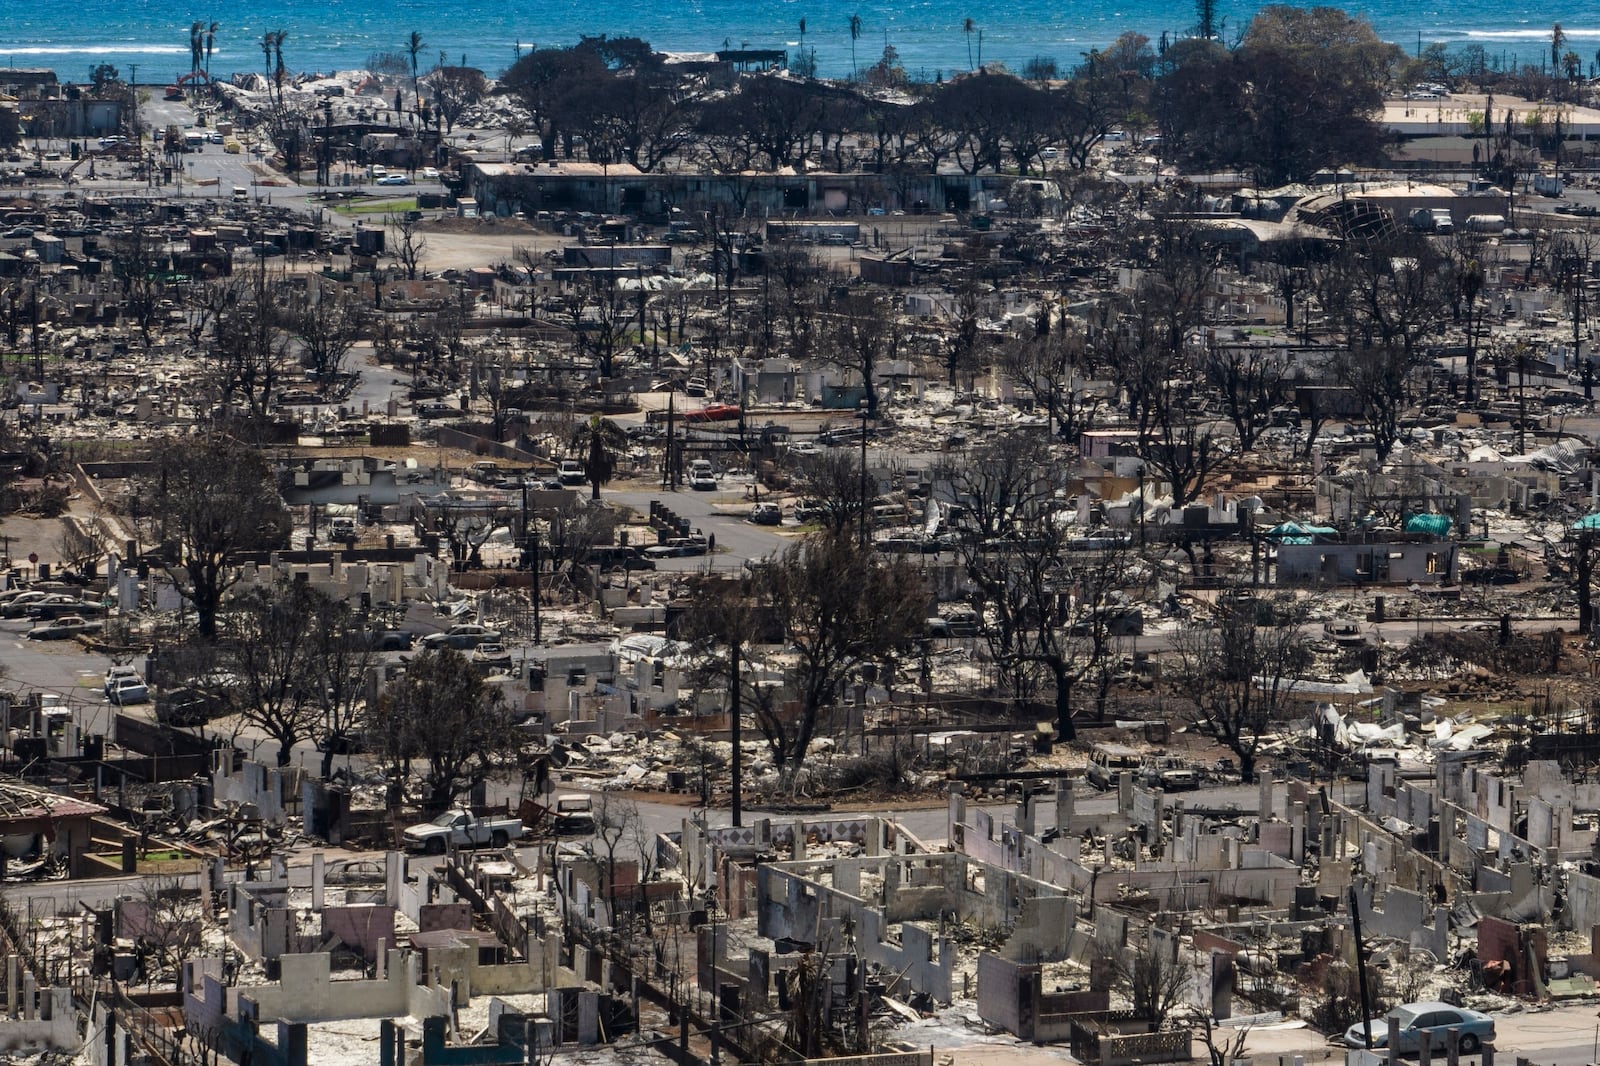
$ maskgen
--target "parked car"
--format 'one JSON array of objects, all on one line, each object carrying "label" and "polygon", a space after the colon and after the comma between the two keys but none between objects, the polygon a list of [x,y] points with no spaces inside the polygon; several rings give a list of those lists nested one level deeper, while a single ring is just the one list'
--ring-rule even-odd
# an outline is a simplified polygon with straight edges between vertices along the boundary
[{"label": "parked car", "polygon": [[1494,1018],[1484,1013],[1439,1002],[1419,1002],[1399,1005],[1381,1018],[1371,1019],[1371,1044],[1366,1043],[1366,1023],[1358,1022],[1345,1031],[1345,1045],[1352,1048],[1388,1048],[1388,1018],[1397,1018],[1399,1023],[1397,1051],[1403,1054],[1419,1052],[1424,1040],[1433,1052],[1445,1048],[1448,1030],[1454,1026],[1460,1030],[1458,1049],[1462,1054],[1473,1054],[1496,1039]]},{"label": "parked car", "polygon": [[389,174],[377,179],[375,184],[381,186],[405,186],[411,183],[409,177],[403,174]]},{"label": "parked car", "polygon": [[953,614],[931,616],[926,620],[927,632],[930,637],[943,638],[972,637],[979,633],[979,617],[974,613],[951,613]]},{"label": "parked car", "polygon": [[44,601],[51,593],[34,590],[21,592],[0,605],[0,617],[8,618],[18,618],[26,616],[30,605]]},{"label": "parked car", "polygon": [[1344,619],[1335,619],[1324,623],[1323,630],[1325,635],[1339,645],[1351,646],[1365,643],[1365,639],[1362,634],[1358,623],[1352,620]]},{"label": "parked car", "polygon": [[123,665],[114,665],[107,670],[103,686],[104,695],[109,699],[114,688],[124,679],[142,680],[133,666]]},{"label": "parked car", "polygon": [[579,461],[574,459],[566,459],[561,461],[558,472],[558,479],[563,486],[573,486],[585,484],[586,476],[583,464]]},{"label": "parked car", "polygon": [[1159,788],[1167,792],[1195,790],[1200,786],[1199,774],[1180,757],[1166,755],[1152,755],[1145,758],[1141,773],[1145,787]]},{"label": "parked car", "polygon": [[98,604],[86,601],[74,596],[62,594],[33,604],[28,609],[28,616],[40,620],[49,620],[70,614],[88,616],[96,615],[103,612],[103,608]]},{"label": "parked car", "polygon": [[739,405],[720,403],[713,403],[703,408],[689,410],[682,416],[685,423],[711,422],[736,420],[741,417],[742,411]]},{"label": "parked car", "polygon": [[30,629],[25,635],[30,640],[55,640],[68,639],[81,633],[91,632],[99,627],[98,623],[89,622],[80,615],[63,615]]},{"label": "parked car", "polygon": [[201,726],[227,713],[232,703],[225,694],[189,686],[180,686],[175,688],[164,688],[154,701],[154,710],[156,721],[167,726],[186,728]]},{"label": "parked car", "polygon": [[595,832],[592,801],[589,796],[581,794],[565,794],[557,797],[552,828],[557,835],[586,835]]},{"label": "parked car", "polygon": [[781,524],[782,518],[782,511],[778,504],[767,502],[753,504],[748,520],[755,524],[769,526],[776,526]]},{"label": "parked car", "polygon": [[511,651],[499,642],[484,642],[477,645],[471,655],[472,662],[477,665],[492,668],[510,668],[512,661]]},{"label": "parked car", "polygon": [[436,649],[448,647],[458,650],[466,651],[476,648],[479,644],[501,642],[501,634],[481,625],[466,623],[452,625],[446,632],[428,634],[421,639],[422,647],[426,649]]},{"label": "parked car", "polygon": [[369,635],[370,647],[376,651],[407,651],[412,649],[414,638],[411,633],[401,630],[392,630],[374,630]]},{"label": "parked car", "polygon": [[150,698],[149,690],[144,681],[136,677],[127,677],[120,679],[109,695],[110,701],[119,706],[148,702]]},{"label": "parked car", "polygon": [[436,181],[440,179],[441,175],[440,171],[436,167],[429,166],[422,169],[422,176],[425,180],[432,181]]},{"label": "parked car", "polygon": [[1116,786],[1121,774],[1126,771],[1136,773],[1140,770],[1142,761],[1140,753],[1132,748],[1117,743],[1096,743],[1092,749],[1085,776],[1090,785],[1103,791]]},{"label": "parked car", "polygon": [[707,553],[710,544],[704,535],[692,535],[685,537],[670,538],[664,543],[653,545],[645,549],[644,556],[651,560],[667,558],[699,556]]},{"label": "parked car", "polygon": [[467,810],[451,809],[428,822],[411,825],[402,832],[408,847],[434,854],[443,854],[448,847],[475,847],[482,846],[505,847],[512,840],[524,836],[523,822],[518,818],[482,819]]}]

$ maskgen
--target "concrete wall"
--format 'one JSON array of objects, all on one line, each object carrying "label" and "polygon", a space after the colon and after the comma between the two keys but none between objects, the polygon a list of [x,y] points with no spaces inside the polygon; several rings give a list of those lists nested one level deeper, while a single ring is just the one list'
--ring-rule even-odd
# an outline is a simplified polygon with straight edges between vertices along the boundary
[{"label": "concrete wall", "polygon": [[1387,887],[1382,896],[1382,910],[1374,907],[1374,886],[1369,882],[1361,882],[1356,889],[1364,932],[1405,940],[1414,949],[1428,950],[1440,963],[1448,960],[1449,909],[1445,907],[1429,907],[1419,894],[1397,887]]},{"label": "concrete wall", "polygon": [[333,982],[327,953],[282,956],[280,981],[243,988],[227,988],[220,982],[221,966],[219,960],[197,960],[185,967],[185,1019],[192,1029],[214,1027],[220,1020],[247,1021],[260,1024],[281,1020],[312,1022],[357,1018],[420,1017],[449,1013],[449,991],[420,984],[420,958],[414,953],[390,949],[377,979]]},{"label": "concrete wall", "polygon": [[[1214,905],[1221,897],[1262,901],[1271,906],[1288,906],[1301,875],[1299,865],[1271,854],[1268,850],[1215,834],[1202,832],[1198,819],[1189,819],[1175,847],[1181,862],[1140,861],[1132,868],[1100,870],[1011,825],[997,824],[987,811],[975,810],[968,816],[960,796],[950,800],[952,838],[958,851],[979,861],[1106,902],[1119,898],[1125,887],[1153,895],[1163,909],[1182,910]],[[1076,845],[1076,838],[1063,837],[1051,843]]]},{"label": "concrete wall", "polygon": [[927,993],[940,1003],[949,1003],[956,949],[948,939],[940,936],[935,950],[935,933],[910,921],[899,925],[899,944],[889,940],[883,911],[860,898],[809,879],[819,864],[790,863],[763,865],[758,872],[758,928],[760,935],[815,944],[828,937],[835,944],[842,942],[844,923],[853,926],[858,957],[903,974],[912,991]]},{"label": "concrete wall", "polygon": [[24,981],[17,1004],[0,1019],[0,1055],[45,1049],[56,1050],[77,1050],[83,1042],[77,1028],[77,1015],[73,1005],[71,990],[64,988],[37,988],[30,974]]},{"label": "concrete wall", "polygon": [[395,908],[388,905],[365,904],[322,908],[322,936],[335,935],[348,947],[358,952],[367,962],[375,962],[384,947],[395,944]]},{"label": "concrete wall", "polygon": [[221,751],[214,754],[212,781],[214,806],[221,808],[230,803],[254,805],[263,821],[283,826],[288,819],[287,800],[299,797],[292,780],[299,771],[282,769],[251,761],[245,761],[237,772],[232,771],[230,753]]}]

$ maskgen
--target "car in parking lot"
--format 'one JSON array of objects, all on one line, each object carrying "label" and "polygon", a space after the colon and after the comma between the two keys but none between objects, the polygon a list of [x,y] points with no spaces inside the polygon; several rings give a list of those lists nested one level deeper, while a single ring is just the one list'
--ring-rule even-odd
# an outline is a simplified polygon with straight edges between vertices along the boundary
[{"label": "car in parking lot", "polygon": [[62,593],[49,596],[28,606],[26,613],[29,618],[46,621],[68,614],[92,615],[100,612],[99,605],[84,600],[74,595]]},{"label": "car in parking lot", "polygon": [[452,625],[446,632],[429,634],[423,637],[420,643],[424,649],[437,649],[447,647],[465,651],[472,649],[483,643],[498,643],[501,639],[501,634],[482,625],[467,623]]},{"label": "car in parking lot", "polygon": [[117,684],[108,695],[109,701],[119,706],[148,702],[150,698],[149,691],[144,681],[136,677],[123,677],[118,679]]},{"label": "car in parking lot", "polygon": [[474,664],[483,667],[493,669],[508,669],[512,663],[512,654],[503,643],[486,641],[478,645],[473,651],[470,657]]},{"label": "car in parking lot", "polygon": [[30,629],[25,635],[30,640],[59,640],[68,639],[79,634],[90,632],[100,627],[95,623],[88,622],[82,615],[68,615],[61,616]]},{"label": "car in parking lot", "polygon": [[685,537],[670,538],[666,542],[648,547],[644,552],[645,557],[652,560],[668,558],[700,556],[706,554],[709,546],[709,540],[704,535],[692,535]]},{"label": "car in parking lot", "polygon": [[930,637],[945,638],[972,637],[979,633],[979,619],[975,613],[953,613],[948,615],[930,616],[926,621],[927,632]]},{"label": "car in parking lot", "polygon": [[373,650],[381,652],[411,650],[415,639],[410,632],[394,629],[372,630],[364,638],[368,646]]},{"label": "car in parking lot", "polygon": [[1382,1017],[1370,1020],[1371,1044],[1367,1042],[1367,1023],[1359,1021],[1348,1028],[1344,1035],[1345,1046],[1352,1048],[1388,1048],[1389,1018],[1395,1018],[1399,1024],[1396,1051],[1402,1054],[1419,1052],[1425,1040],[1431,1051],[1446,1048],[1447,1032],[1452,1028],[1460,1030],[1458,1049],[1461,1054],[1474,1054],[1495,1040],[1495,1023],[1492,1017],[1481,1012],[1436,1001],[1401,1004]]},{"label": "car in parking lot", "polygon": [[125,679],[141,680],[137,672],[132,666],[124,665],[114,665],[107,670],[103,686],[104,695],[109,698],[113,690]]},{"label": "car in parking lot", "polygon": [[26,617],[30,606],[43,602],[55,594],[39,590],[27,590],[18,593],[0,604],[0,617],[8,619]]},{"label": "car in parking lot", "polygon": [[436,181],[440,179],[441,173],[437,168],[429,166],[422,169],[422,176],[425,180]]}]

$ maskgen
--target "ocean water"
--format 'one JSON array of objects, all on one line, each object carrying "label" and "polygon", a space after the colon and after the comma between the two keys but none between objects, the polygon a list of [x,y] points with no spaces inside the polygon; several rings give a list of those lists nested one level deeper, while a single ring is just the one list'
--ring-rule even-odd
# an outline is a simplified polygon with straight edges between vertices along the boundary
[{"label": "ocean water", "polygon": [[[263,69],[262,33],[285,29],[284,64],[295,72],[361,67],[374,51],[399,50],[413,29],[425,38],[424,65],[432,66],[442,53],[497,75],[514,60],[518,46],[571,44],[584,34],[637,35],[664,51],[706,51],[726,46],[798,50],[800,22],[807,22],[804,46],[815,50],[820,74],[839,77],[875,61],[889,43],[912,75],[928,78],[967,70],[972,63],[999,60],[1018,70],[1035,55],[1053,57],[1064,71],[1090,50],[1131,29],[1157,40],[1163,32],[1179,36],[1196,21],[1193,0],[1116,0],[1094,5],[1077,0],[902,0],[630,0],[612,5],[566,0],[530,4],[495,0],[319,0],[197,3],[193,0],[81,0],[59,6],[39,0],[0,0],[0,66],[53,66],[64,80],[85,80],[93,65],[112,62],[126,76],[134,65],[140,83],[166,82],[189,69],[188,26],[197,19],[219,23],[212,73]],[[1527,8],[1500,0],[1373,0],[1344,8],[1369,19],[1383,37],[1413,51],[1419,42],[1480,43],[1493,56],[1532,62],[1548,56],[1551,24],[1558,21],[1587,69],[1600,51],[1600,7],[1564,0],[1531,16]],[[1219,0],[1218,14],[1230,39],[1246,24],[1258,5]],[[851,41],[851,16],[860,16],[860,36]],[[969,17],[980,32],[962,32]]]}]

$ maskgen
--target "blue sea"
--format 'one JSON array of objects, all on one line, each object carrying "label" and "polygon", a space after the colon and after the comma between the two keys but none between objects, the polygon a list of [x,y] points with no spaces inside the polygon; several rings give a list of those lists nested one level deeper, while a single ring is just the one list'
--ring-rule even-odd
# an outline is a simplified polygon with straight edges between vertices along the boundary
[{"label": "blue sea", "polygon": [[[285,29],[284,62],[293,72],[359,68],[374,51],[399,50],[412,30],[423,34],[425,66],[444,56],[499,74],[529,45],[569,45],[585,34],[636,35],[665,51],[706,51],[724,47],[798,50],[800,21],[807,23],[804,47],[815,50],[820,75],[841,76],[873,62],[892,44],[912,77],[949,76],[979,62],[1001,61],[1018,71],[1034,56],[1050,56],[1066,71],[1088,51],[1131,29],[1157,40],[1163,32],[1181,36],[1195,23],[1194,4],[1183,0],[1116,0],[1101,4],[1012,0],[905,0],[899,3],[834,0],[638,0],[608,5],[568,0],[518,4],[500,0],[321,0],[317,4],[286,0],[205,4],[190,0],[81,0],[61,6],[41,0],[0,0],[0,66],[53,67],[64,80],[85,80],[94,64],[114,63],[126,77],[135,64],[139,83],[165,82],[189,69],[189,25],[196,20],[219,23],[212,73],[263,69],[260,40],[264,32]],[[1532,62],[1548,56],[1551,24],[1558,21],[1587,69],[1600,51],[1600,6],[1563,0],[1531,17],[1527,8],[1500,0],[1387,0],[1344,7],[1372,21],[1381,36],[1414,51],[1418,42],[1479,43],[1494,57]],[[1219,2],[1227,39],[1239,33],[1259,4]],[[860,36],[851,41],[851,16],[860,16]],[[962,32],[970,17],[978,32]]]}]

